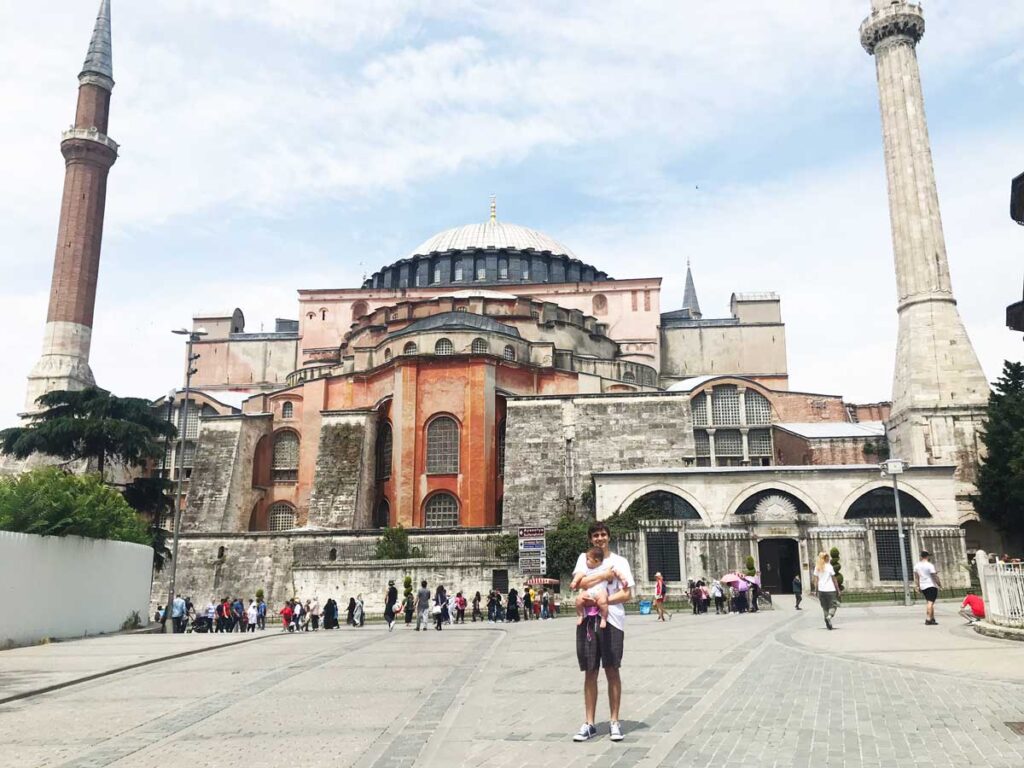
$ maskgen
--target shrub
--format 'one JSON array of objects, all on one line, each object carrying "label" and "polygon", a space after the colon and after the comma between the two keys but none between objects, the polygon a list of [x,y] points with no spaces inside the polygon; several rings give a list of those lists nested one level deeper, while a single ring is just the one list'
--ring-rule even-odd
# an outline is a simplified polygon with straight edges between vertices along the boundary
[{"label": "shrub", "polygon": [[753,556],[747,556],[745,564],[746,575],[750,576],[754,576],[756,574],[755,561]]},{"label": "shrub", "polygon": [[493,552],[495,558],[505,560],[515,558],[518,554],[518,538],[511,534],[490,534],[484,540],[494,546]]},{"label": "shrub", "polygon": [[375,559],[408,559],[411,555],[409,544],[409,533],[400,525],[396,527],[384,529],[376,544]]},{"label": "shrub", "polygon": [[546,536],[547,566],[548,574],[557,577],[570,574],[575,566],[579,554],[587,548],[589,543],[587,532],[591,519],[578,516],[571,512],[564,512],[559,518],[555,528],[548,530]]},{"label": "shrub", "polygon": [[837,547],[832,547],[829,554],[830,554],[831,563],[835,572],[835,580],[838,590],[840,591],[844,589],[843,584],[844,578],[841,572],[840,553]]},{"label": "shrub", "polygon": [[264,599],[264,590],[262,589],[257,589],[255,593],[255,595],[257,602],[263,601]]},{"label": "shrub", "polygon": [[117,491],[104,485],[99,475],[72,475],[52,466],[27,472],[15,477],[0,478],[0,529],[17,532],[58,536],[76,535],[91,538],[122,541],[152,545],[152,535],[147,525]]}]

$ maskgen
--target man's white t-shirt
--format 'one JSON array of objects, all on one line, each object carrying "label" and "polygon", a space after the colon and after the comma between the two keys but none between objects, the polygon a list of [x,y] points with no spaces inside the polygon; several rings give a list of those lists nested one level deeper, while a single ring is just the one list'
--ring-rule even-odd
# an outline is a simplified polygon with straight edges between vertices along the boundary
[{"label": "man's white t-shirt", "polygon": [[932,588],[937,586],[934,581],[933,576],[937,571],[934,565],[929,561],[921,560],[914,566],[914,570],[918,577],[921,590]]},{"label": "man's white t-shirt", "polygon": [[[603,561],[600,567],[591,571],[586,564],[586,553],[581,553],[573,571],[573,575],[581,574],[586,575],[590,572],[599,571],[613,568],[623,579],[614,578],[610,581],[606,582],[609,596],[613,595],[624,587],[634,587],[635,583],[629,563],[624,557],[613,553],[608,555]],[[625,614],[625,607],[623,603],[617,603],[608,605],[608,622],[619,630],[624,632]]]},{"label": "man's white t-shirt", "polygon": [[834,569],[831,563],[826,563],[821,571],[815,569],[814,574],[817,578],[818,582],[818,592],[836,592],[836,586],[833,578],[835,573]]}]

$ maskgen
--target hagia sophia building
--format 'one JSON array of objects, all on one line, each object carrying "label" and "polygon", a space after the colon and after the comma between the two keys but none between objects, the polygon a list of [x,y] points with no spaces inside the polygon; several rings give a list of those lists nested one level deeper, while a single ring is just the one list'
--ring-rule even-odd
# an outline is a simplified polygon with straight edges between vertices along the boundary
[{"label": "hagia sophia building", "polygon": [[[660,570],[671,583],[724,572],[753,557],[767,589],[784,592],[820,549],[840,548],[848,588],[867,589],[899,584],[900,563],[892,480],[879,474],[879,462],[891,455],[910,462],[899,483],[909,551],[929,549],[950,587],[968,583],[967,554],[993,537],[969,503],[988,386],[956,308],[949,277],[914,50],[925,29],[918,5],[874,0],[860,38],[879,68],[900,323],[893,403],[849,404],[841,396],[790,390],[781,298],[770,292],[732,294],[727,317],[704,317],[689,268],[681,308],[662,307],[660,277],[623,277],[616,265],[594,265],[548,234],[502,220],[493,199],[485,221],[440,231],[354,287],[298,289],[297,318],[278,320],[272,332],[247,332],[242,308],[197,313],[193,328],[201,329],[188,420],[180,423],[181,400],[153,402],[180,425],[162,472],[185,481],[177,574],[179,590],[197,600],[264,589],[271,602],[297,594],[339,598],[382,591],[388,579],[407,574],[473,592],[523,583],[515,553],[495,543],[521,526],[554,526],[565,512],[606,518],[639,503],[664,512],[616,544],[632,561],[642,595]],[[109,0],[103,0],[83,74],[78,119],[61,146],[68,161],[68,185],[88,173],[85,201],[65,198],[43,357],[30,377],[29,394],[89,384],[88,353],[105,184],[117,147],[105,134],[111,89]],[[382,529],[401,525],[410,532],[413,559],[377,560],[375,546]],[[154,581],[154,603],[167,594],[166,571]]]}]

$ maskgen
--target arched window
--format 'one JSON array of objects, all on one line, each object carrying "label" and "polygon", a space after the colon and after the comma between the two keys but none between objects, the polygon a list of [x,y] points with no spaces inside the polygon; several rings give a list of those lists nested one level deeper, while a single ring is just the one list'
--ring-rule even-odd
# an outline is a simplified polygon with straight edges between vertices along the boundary
[{"label": "arched window", "polygon": [[459,472],[460,459],[459,430],[457,422],[450,417],[441,416],[432,420],[427,427],[426,472],[431,473],[450,474]]},{"label": "arched window", "polygon": [[708,426],[707,396],[705,392],[699,392],[692,397],[691,404],[691,408],[693,423],[696,426]]},{"label": "arched window", "polygon": [[658,519],[701,520],[700,515],[692,505],[680,496],[667,491],[655,491],[648,493],[632,502],[627,509],[629,513],[634,514],[643,519]]},{"label": "arched window", "polygon": [[506,345],[504,348],[503,355],[505,360],[514,361],[516,360],[516,353],[514,347],[510,345]]},{"label": "arched window", "polygon": [[273,446],[272,477],[275,482],[297,482],[297,477],[299,454],[299,440],[297,435],[290,431],[282,431],[276,435]]},{"label": "arched window", "polygon": [[471,350],[473,354],[484,354],[488,352],[489,348],[488,342],[482,338],[475,338],[472,343]]},{"label": "arched window", "polygon": [[530,279],[530,268],[528,259],[524,258],[521,262],[521,280],[526,281]]},{"label": "arched window", "polygon": [[436,355],[450,355],[454,353],[454,346],[450,339],[442,338],[436,342],[434,351]]},{"label": "arched window", "polygon": [[368,304],[364,301],[360,300],[355,302],[352,307],[352,320],[355,321],[368,313]]},{"label": "arched window", "polygon": [[478,281],[486,280],[487,276],[485,260],[482,257],[475,260],[475,279]]},{"label": "arched window", "polygon": [[385,528],[389,526],[390,522],[390,506],[387,499],[383,498],[376,507],[374,523],[376,528]]},{"label": "arched window", "polygon": [[377,471],[376,475],[377,479],[382,480],[390,477],[392,472],[393,434],[391,423],[385,421],[381,426],[378,434],[377,451]]},{"label": "arched window", "polygon": [[797,519],[801,516],[810,516],[814,514],[807,504],[797,497],[783,490],[768,489],[753,494],[742,502],[736,510],[736,515],[756,515],[758,519],[786,521]]},{"label": "arched window", "polygon": [[403,355],[414,355],[418,353],[418,348],[415,342],[410,341],[405,344],[403,348]]},{"label": "arched window", "polygon": [[319,310],[321,317],[322,321],[326,321],[327,312],[327,308],[322,308]]},{"label": "arched window", "polygon": [[771,423],[771,406],[769,401],[760,393],[747,388],[745,395],[745,407],[746,423],[751,426],[756,425],[767,425]]},{"label": "arched window", "polygon": [[499,257],[498,262],[498,276],[499,280],[507,280],[509,276],[509,268],[508,259],[504,257]]},{"label": "arched window", "polygon": [[592,300],[592,311],[595,316],[602,316],[607,313],[608,305],[606,296],[602,294],[595,294]]},{"label": "arched window", "polygon": [[337,561],[337,549],[332,547],[329,551],[328,556],[329,561]]},{"label": "arched window", "polygon": [[461,259],[456,260],[454,267],[454,282],[461,282],[463,279],[463,264]]},{"label": "arched window", "polygon": [[636,378],[633,372],[627,369],[622,376],[622,381],[632,383],[636,382]]},{"label": "arched window", "polygon": [[288,504],[284,502],[280,502],[273,504],[270,508],[268,518],[268,528],[271,532],[288,530],[295,527],[295,513],[293,508]]},{"label": "arched window", "polygon": [[459,504],[455,496],[446,492],[441,492],[430,497],[427,502],[425,510],[425,527],[434,528],[455,527],[459,525]]},{"label": "arched window", "polygon": [[224,558],[226,553],[225,548],[224,546],[219,546],[218,549],[217,553],[217,557],[218,559],[222,559]]},{"label": "arched window", "polygon": [[291,401],[287,401],[282,404],[281,413],[282,419],[289,419],[293,418],[294,412],[294,406]]},{"label": "arched window", "polygon": [[712,418],[714,425],[719,426],[739,425],[740,420],[739,407],[739,395],[737,387],[733,385],[724,385],[713,388],[711,395],[712,403]]},{"label": "arched window", "polygon": [[392,358],[392,353],[389,347],[384,352],[384,361],[386,362],[391,360]]},{"label": "arched window", "polygon": [[[862,495],[850,506],[845,515],[845,519],[884,518],[895,518],[895,502],[892,489],[887,487],[879,487]],[[907,492],[900,490],[899,497],[902,517],[927,518],[932,516],[919,500]]]}]

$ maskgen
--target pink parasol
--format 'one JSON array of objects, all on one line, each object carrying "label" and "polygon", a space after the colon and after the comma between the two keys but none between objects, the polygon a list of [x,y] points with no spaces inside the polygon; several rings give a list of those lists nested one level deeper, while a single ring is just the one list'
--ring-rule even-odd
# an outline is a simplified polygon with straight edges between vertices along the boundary
[{"label": "pink parasol", "polygon": [[734,572],[729,573],[725,574],[718,580],[724,584],[739,583],[742,579],[738,574]]}]

